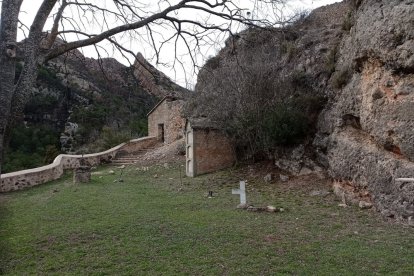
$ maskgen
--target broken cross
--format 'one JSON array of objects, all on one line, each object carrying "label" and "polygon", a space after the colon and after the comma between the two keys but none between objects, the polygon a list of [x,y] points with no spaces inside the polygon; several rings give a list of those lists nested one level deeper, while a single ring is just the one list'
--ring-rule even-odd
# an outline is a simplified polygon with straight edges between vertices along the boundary
[{"label": "broken cross", "polygon": [[232,189],[232,194],[239,194],[240,196],[240,205],[242,205],[246,204],[246,194],[245,185],[245,181],[240,181],[240,188],[238,189]]}]

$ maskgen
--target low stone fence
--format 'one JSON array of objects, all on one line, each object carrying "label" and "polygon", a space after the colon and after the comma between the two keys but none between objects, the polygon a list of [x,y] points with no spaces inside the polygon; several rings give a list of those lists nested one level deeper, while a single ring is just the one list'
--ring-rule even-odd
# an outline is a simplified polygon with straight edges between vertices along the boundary
[{"label": "low stone fence", "polygon": [[41,167],[14,172],[1,175],[0,192],[7,192],[24,189],[25,188],[34,186],[60,178],[63,174],[65,169],[74,169],[79,167],[81,160],[93,166],[106,163],[110,163],[113,158],[119,153],[126,154],[132,154],[138,151],[152,146],[157,143],[156,137],[142,137],[144,138],[134,139],[130,141],[114,147],[106,151],[92,154],[78,155],[72,155],[62,154],[56,157],[53,163]]}]

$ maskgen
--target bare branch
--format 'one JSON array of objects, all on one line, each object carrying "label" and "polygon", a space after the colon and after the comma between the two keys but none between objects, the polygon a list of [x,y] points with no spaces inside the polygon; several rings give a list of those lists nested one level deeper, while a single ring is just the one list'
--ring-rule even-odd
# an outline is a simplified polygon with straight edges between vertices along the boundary
[{"label": "bare branch", "polygon": [[67,0],[62,0],[62,3],[58,10],[58,11],[55,16],[53,26],[50,33],[49,38],[48,36],[47,41],[45,47],[46,49],[50,49],[55,41],[58,34],[58,30],[60,21],[61,21],[64,10],[68,4],[66,1]]}]

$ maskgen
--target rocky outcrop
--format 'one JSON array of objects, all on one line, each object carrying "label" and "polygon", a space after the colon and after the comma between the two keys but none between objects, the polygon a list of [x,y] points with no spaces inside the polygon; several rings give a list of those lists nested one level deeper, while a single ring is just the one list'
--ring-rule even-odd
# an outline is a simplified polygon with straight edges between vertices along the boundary
[{"label": "rocky outcrop", "polygon": [[[325,168],[338,185],[345,185],[344,189],[363,195],[361,201],[371,204],[384,215],[404,221],[414,221],[414,184],[394,180],[403,177],[414,177],[414,5],[412,0],[371,0],[353,1],[349,0],[317,9],[306,18],[284,29],[277,29],[272,32],[250,29],[230,40],[218,56],[209,60],[200,72],[196,90],[211,97],[201,97],[201,102],[214,101],[220,88],[213,85],[219,76],[223,79],[230,79],[240,64],[257,64],[256,68],[273,68],[268,76],[275,84],[291,76],[291,80],[300,85],[306,82],[306,87],[324,95],[327,101],[318,117],[316,131],[312,134],[312,150],[305,146],[303,158],[297,160],[297,154],[289,154],[292,158],[276,154],[276,164],[297,174],[310,157]],[[288,93],[281,93],[277,96],[282,102],[295,95],[296,90],[287,86]],[[209,115],[208,107],[192,109],[202,115]],[[232,95],[225,95],[234,105],[239,104],[238,98],[233,100]],[[229,103],[215,102],[212,106],[221,106]],[[239,85],[236,80],[232,85]],[[268,85],[273,89],[278,86]]]},{"label": "rocky outcrop", "polygon": [[167,95],[179,97],[184,98],[188,97],[189,90],[182,87],[173,82],[170,78],[150,64],[142,55],[141,53],[138,53],[135,62],[133,66],[133,71],[134,75],[139,81],[141,85],[146,91],[155,96],[159,98],[162,98]]},{"label": "rocky outcrop", "polygon": [[349,181],[358,188],[367,189],[372,197],[374,204],[384,215],[405,220],[414,216],[414,183],[397,183],[394,179],[402,177],[414,177],[414,29],[412,28],[414,20],[414,6],[412,1],[382,1],[364,0],[354,13],[354,22],[349,34],[345,35],[340,45],[336,70],[327,89],[331,91],[330,102],[320,116],[319,131],[314,143],[320,151],[320,158],[327,166],[333,178]]}]

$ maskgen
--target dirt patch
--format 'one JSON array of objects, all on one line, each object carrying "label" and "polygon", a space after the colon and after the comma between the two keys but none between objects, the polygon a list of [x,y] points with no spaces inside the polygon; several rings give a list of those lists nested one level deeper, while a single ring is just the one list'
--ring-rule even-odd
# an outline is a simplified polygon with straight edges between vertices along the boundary
[{"label": "dirt patch", "polygon": [[152,150],[147,152],[140,157],[135,164],[139,166],[147,166],[160,164],[167,163],[179,163],[185,161],[185,144],[183,138],[172,143],[160,146]]}]

